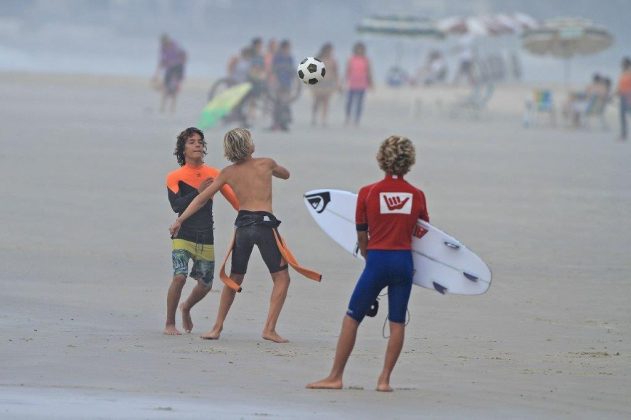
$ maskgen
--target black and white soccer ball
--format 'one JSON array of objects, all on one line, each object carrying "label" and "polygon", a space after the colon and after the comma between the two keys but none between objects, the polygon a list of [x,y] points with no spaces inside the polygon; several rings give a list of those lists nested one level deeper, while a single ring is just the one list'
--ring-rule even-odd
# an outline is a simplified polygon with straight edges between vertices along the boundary
[{"label": "black and white soccer ball", "polygon": [[324,63],[320,60],[316,58],[312,57],[307,57],[302,60],[298,66],[297,70],[298,78],[306,84],[315,85],[325,77],[326,71]]}]

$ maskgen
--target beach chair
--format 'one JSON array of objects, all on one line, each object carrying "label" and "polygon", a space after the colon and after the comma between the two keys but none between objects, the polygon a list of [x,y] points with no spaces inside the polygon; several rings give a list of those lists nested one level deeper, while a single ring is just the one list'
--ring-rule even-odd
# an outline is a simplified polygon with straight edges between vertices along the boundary
[{"label": "beach chair", "polygon": [[530,127],[539,124],[540,117],[543,113],[549,116],[551,125],[556,127],[556,109],[554,104],[552,91],[547,89],[538,89],[533,91],[533,97],[526,100],[523,118],[523,123],[524,127]]}]

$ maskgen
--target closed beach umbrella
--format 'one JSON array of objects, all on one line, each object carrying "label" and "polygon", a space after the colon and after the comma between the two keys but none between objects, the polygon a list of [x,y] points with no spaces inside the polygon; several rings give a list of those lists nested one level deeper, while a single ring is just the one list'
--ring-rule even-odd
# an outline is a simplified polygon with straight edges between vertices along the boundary
[{"label": "closed beach umbrella", "polygon": [[564,59],[566,64],[565,75],[565,82],[569,82],[570,66],[570,59],[578,55],[591,55],[607,49],[613,42],[613,37],[606,29],[595,25],[588,20],[580,18],[557,18],[546,22],[539,28],[526,30],[522,36],[522,45],[529,52],[536,55],[550,56]]}]

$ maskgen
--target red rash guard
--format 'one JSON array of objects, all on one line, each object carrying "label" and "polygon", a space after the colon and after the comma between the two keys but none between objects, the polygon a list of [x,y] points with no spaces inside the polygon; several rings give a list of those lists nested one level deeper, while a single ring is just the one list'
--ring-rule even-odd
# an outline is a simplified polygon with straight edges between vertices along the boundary
[{"label": "red rash guard", "polygon": [[418,218],[430,222],[424,193],[404,180],[402,176],[394,176],[388,174],[382,181],[362,187],[359,191],[356,210],[356,223],[358,231],[368,231],[369,237],[367,250],[410,250],[412,237]]}]

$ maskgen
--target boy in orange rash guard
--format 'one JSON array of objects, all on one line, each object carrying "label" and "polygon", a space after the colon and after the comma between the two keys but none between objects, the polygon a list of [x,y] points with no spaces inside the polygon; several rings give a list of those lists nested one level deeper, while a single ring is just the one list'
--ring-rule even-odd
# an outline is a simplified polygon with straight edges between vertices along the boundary
[{"label": "boy in orange rash guard", "polygon": [[[177,234],[181,228],[213,195],[227,184],[232,187],[240,203],[240,208],[235,223],[235,232],[231,252],[233,253],[230,280],[238,289],[243,281],[253,246],[257,246],[274,282],[267,319],[262,334],[264,339],[283,344],[288,341],[276,332],[276,324],[286,298],[290,280],[288,269],[288,264],[307,277],[317,281],[321,278],[319,274],[300,266],[293,256],[283,244],[277,230],[280,221],[274,216],[272,208],[272,178],[289,179],[290,172],[270,158],[252,156],[255,150],[250,131],[242,128],[235,128],[224,135],[224,154],[233,164],[224,168],[212,184],[193,200],[185,212],[179,216],[170,228],[171,234]],[[211,330],[201,337],[207,339],[218,339],[223,328],[224,322],[237,292],[233,287],[224,287],[215,324]]]},{"label": "boy in orange rash guard", "polygon": [[[212,200],[208,200],[202,209],[184,223],[177,235],[172,236],[173,245],[172,256],[174,274],[167,296],[167,318],[164,333],[168,335],[180,335],[175,324],[175,314],[188,273],[189,260],[193,260],[190,276],[198,281],[187,299],[180,305],[184,330],[189,333],[193,327],[190,311],[193,306],[206,296],[212,286],[214,271],[214,248]],[[167,187],[169,200],[174,212],[182,214],[197,195],[207,188],[218,175],[220,170],[204,165],[203,158],[206,154],[206,145],[203,132],[196,128],[191,127],[183,131],[178,137],[174,154],[182,168],[167,174]],[[240,205],[230,186],[224,186],[220,191],[237,211]]]}]

